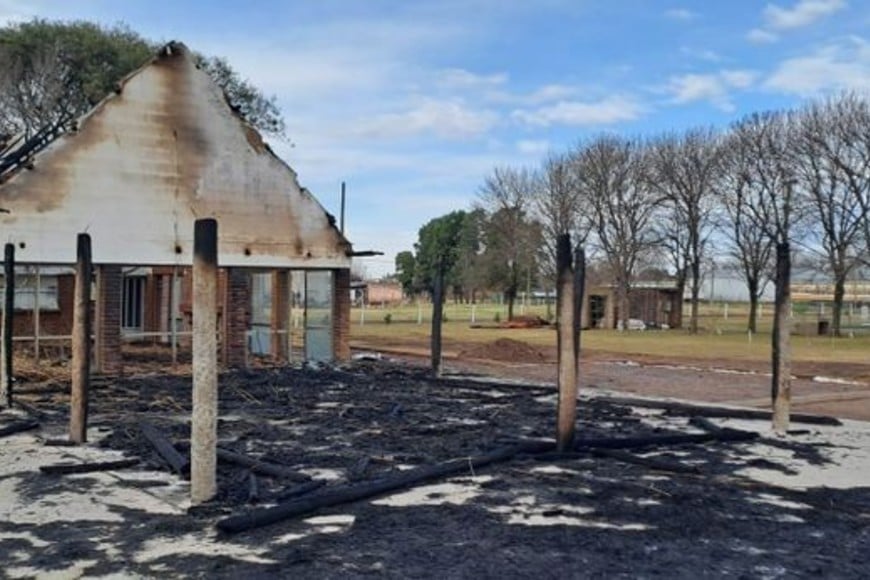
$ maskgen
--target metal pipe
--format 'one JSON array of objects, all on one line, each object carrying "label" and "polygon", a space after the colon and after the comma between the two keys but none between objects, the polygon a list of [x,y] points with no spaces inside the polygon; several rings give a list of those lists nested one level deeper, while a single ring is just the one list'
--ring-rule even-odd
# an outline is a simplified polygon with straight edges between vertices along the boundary
[{"label": "metal pipe", "polygon": [[346,185],[344,181],[342,181],[341,186],[340,216],[340,231],[343,235],[345,232],[345,220],[346,198]]}]

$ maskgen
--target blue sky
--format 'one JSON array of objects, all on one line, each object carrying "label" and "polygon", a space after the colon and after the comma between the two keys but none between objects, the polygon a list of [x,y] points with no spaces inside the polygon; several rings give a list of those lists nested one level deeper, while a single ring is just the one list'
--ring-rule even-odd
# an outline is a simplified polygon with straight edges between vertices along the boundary
[{"label": "blue sky", "polygon": [[370,276],[392,271],[395,252],[412,248],[418,228],[431,218],[471,206],[482,181],[495,165],[537,166],[548,151],[563,151],[584,138],[604,131],[636,136],[700,125],[724,126],[753,111],[794,106],[809,98],[844,89],[870,91],[870,0],[685,1],[625,0],[443,0],[431,1],[328,0],[287,2],[91,0],[0,0],[0,23],[32,17],[93,20],[108,24],[123,22],[152,40],[179,40],[204,53],[225,56],[241,74],[278,99],[287,120],[289,141],[272,144],[329,211],[338,214],[340,181],[348,183],[348,235],[357,250],[383,250],[386,256],[363,261]]}]

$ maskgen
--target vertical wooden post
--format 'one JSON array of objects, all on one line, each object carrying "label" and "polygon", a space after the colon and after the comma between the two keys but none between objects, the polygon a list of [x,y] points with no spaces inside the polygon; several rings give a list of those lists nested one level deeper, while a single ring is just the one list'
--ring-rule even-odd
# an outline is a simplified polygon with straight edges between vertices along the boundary
[{"label": "vertical wooden post", "polygon": [[573,443],[576,418],[577,377],[577,348],[575,338],[575,306],[577,297],[574,288],[574,274],[572,266],[572,254],[569,234],[563,234],[558,237],[557,248],[557,320],[558,392],[557,426],[557,451],[564,452],[570,449]]},{"label": "vertical wooden post", "polygon": [[40,359],[40,344],[41,322],[41,272],[40,267],[38,264],[35,268],[35,289],[33,315],[34,331],[34,341],[35,361],[38,363]]},{"label": "vertical wooden post", "polygon": [[772,344],[772,384],[773,428],[776,433],[785,435],[789,427],[790,415],[790,390],[791,386],[790,375],[791,364],[789,311],[790,305],[790,249],[788,243],[778,243],[776,249],[776,276],[775,299]]},{"label": "vertical wooden post", "polygon": [[580,350],[581,346],[582,314],[585,296],[585,282],[586,260],[585,249],[579,246],[575,249],[574,258],[574,322],[573,326],[574,334],[574,352],[576,368],[576,378],[579,385],[580,371]]},{"label": "vertical wooden post", "polygon": [[72,362],[70,428],[69,437],[72,442],[82,443],[86,441],[91,355],[91,333],[92,329],[91,310],[91,298],[90,294],[92,281],[91,241],[89,235],[82,233],[77,236],[77,258],[75,278],[72,342]]},{"label": "vertical wooden post", "polygon": [[432,301],[433,299],[433,311],[431,327],[431,365],[434,376],[440,376],[442,371],[442,331],[443,309],[443,285],[444,279],[443,264],[440,260],[434,282]]},{"label": "vertical wooden post", "polygon": [[0,351],[2,362],[0,362],[0,403],[11,408],[13,400],[13,379],[14,375],[13,366],[13,331],[15,280],[15,246],[11,243],[5,244],[4,262],[5,294],[2,333],[2,345]]},{"label": "vertical wooden post", "polygon": [[191,434],[191,500],[193,504],[200,504],[213,498],[216,493],[217,395],[217,348],[216,327],[217,323],[218,225],[215,219],[199,219],[194,224],[193,296],[193,384]]},{"label": "vertical wooden post", "polygon": [[172,359],[173,368],[177,365],[178,355],[177,315],[178,307],[176,289],[178,277],[177,272],[177,266],[174,266],[172,272],[170,286],[169,308],[170,312],[169,318],[170,328],[170,335]]}]

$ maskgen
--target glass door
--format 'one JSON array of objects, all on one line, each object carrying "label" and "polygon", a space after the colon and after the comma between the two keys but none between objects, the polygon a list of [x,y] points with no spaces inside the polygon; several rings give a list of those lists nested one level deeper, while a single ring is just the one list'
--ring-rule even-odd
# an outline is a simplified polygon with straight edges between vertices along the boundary
[{"label": "glass door", "polygon": [[329,362],[333,360],[333,346],[332,342],[333,322],[332,304],[333,292],[333,275],[331,271],[307,271],[305,277],[305,324],[304,331],[305,359],[309,361],[322,362]]}]

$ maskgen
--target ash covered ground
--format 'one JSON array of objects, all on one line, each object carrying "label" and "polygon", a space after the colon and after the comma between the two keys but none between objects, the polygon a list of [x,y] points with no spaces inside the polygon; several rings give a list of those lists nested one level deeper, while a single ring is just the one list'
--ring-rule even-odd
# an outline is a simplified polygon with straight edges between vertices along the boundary
[{"label": "ash covered ground", "polygon": [[[804,470],[831,471],[845,454],[865,452],[869,438],[855,426],[811,428],[785,439],[771,437],[764,422],[754,422],[763,437],[751,442],[666,446],[633,451],[635,455],[695,468],[696,473],[676,473],[583,453],[561,458],[530,455],[375,498],[325,509],[315,514],[231,536],[216,533],[217,519],[288,499],[307,483],[251,474],[250,468],[219,464],[219,495],[213,503],[189,511],[160,494],[187,489],[140,433],[142,421],[155,426],[184,454],[189,448],[191,378],[160,373],[96,383],[91,395],[93,443],[86,458],[123,455],[142,458],[138,469],[51,479],[32,468],[52,452],[40,442],[65,431],[68,384],[50,381],[18,386],[23,398],[40,417],[41,431],[20,436],[4,448],[6,468],[0,474],[1,499],[0,552],[9,556],[2,575],[21,576],[76,570],[88,576],[116,573],[150,576],[265,577],[560,577],[868,577],[870,567],[865,560],[870,541],[870,487],[779,486],[773,483]],[[361,362],[340,369],[268,368],[220,375],[220,447],[283,466],[322,485],[306,492],[312,496],[346,485],[364,485],[416,467],[487,453],[521,439],[553,436],[556,398],[554,387],[496,383],[479,378],[431,379],[423,369],[404,364]],[[696,430],[683,418],[594,398],[579,401],[578,437],[630,437]],[[152,509],[148,502],[113,502],[98,516],[81,509],[71,514],[63,502],[94,502],[124,487],[174,508]],[[66,450],[49,460],[83,459],[78,450]]]}]

